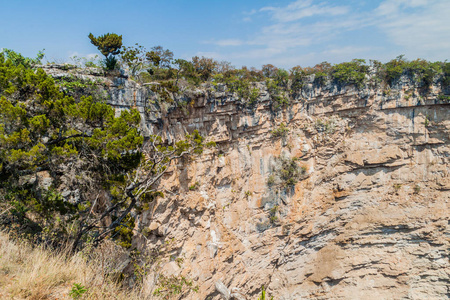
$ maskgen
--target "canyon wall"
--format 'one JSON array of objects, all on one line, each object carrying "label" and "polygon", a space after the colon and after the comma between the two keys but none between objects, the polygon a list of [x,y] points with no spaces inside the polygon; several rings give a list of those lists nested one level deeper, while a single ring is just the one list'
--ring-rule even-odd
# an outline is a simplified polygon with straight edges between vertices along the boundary
[{"label": "canyon wall", "polygon": [[[450,173],[450,104],[437,96],[446,92],[437,84],[426,90],[405,77],[389,89],[381,86],[360,88],[330,84],[321,87],[309,82],[287,108],[274,112],[264,84],[258,84],[261,93],[257,107],[248,109],[222,86],[185,91],[176,101],[185,103],[179,108],[157,102],[157,96],[146,86],[141,86],[125,78],[102,78],[102,85],[109,96],[109,103],[119,110],[135,106],[142,112],[142,128],[145,135],[157,134],[171,142],[196,129],[209,140],[217,142],[217,147],[207,150],[201,155],[180,161],[162,180],[161,188],[166,197],[157,199],[138,219],[136,226],[145,234],[135,236],[133,244],[137,249],[161,253],[158,264],[166,276],[185,276],[199,286],[199,291],[183,295],[182,299],[257,299],[263,284],[274,299],[445,299],[450,296],[449,227]],[[280,174],[283,160],[293,162],[300,170],[294,184],[285,184]],[[154,272],[145,280],[149,292],[159,285]],[[63,70],[47,68],[48,72],[57,78],[66,76]],[[79,76],[86,78],[100,78],[91,73]]]}]

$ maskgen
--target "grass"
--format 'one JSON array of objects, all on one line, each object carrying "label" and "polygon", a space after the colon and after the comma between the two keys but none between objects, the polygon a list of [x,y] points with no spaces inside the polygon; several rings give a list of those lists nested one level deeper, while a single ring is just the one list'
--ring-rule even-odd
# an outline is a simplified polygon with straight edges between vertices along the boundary
[{"label": "grass", "polygon": [[109,261],[109,253],[106,254],[108,260],[94,259],[90,262],[80,253],[69,255],[67,250],[59,251],[54,251],[38,246],[33,247],[25,242],[13,240],[5,232],[0,232],[0,299],[74,299],[73,287],[81,287],[86,290],[75,294],[82,294],[76,299],[143,299],[138,290],[124,290],[121,285],[105,274],[105,261]]}]

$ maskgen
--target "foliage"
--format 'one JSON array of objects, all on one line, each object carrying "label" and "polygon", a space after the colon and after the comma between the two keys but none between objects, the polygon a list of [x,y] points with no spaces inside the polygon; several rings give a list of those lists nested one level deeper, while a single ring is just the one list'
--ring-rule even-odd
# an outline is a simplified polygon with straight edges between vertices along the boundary
[{"label": "foliage", "polygon": [[121,52],[121,57],[122,63],[128,67],[133,77],[136,77],[145,68],[152,79],[169,79],[174,76],[170,70],[173,57],[173,53],[169,50],[164,50],[164,48],[160,46],[153,47],[151,51],[147,51],[144,47],[136,43],[135,46],[126,47],[126,45]]},{"label": "foliage", "polygon": [[169,299],[173,296],[178,295],[191,291],[198,292],[198,286],[194,286],[192,281],[181,275],[177,276],[172,275],[170,276],[166,276],[161,273],[158,277],[158,285],[153,294],[164,299]]},{"label": "foliage", "polygon": [[261,81],[262,77],[261,73],[254,69],[250,69],[250,70],[245,67],[241,69],[235,69],[227,65],[225,73],[218,73],[213,76],[213,83],[216,87],[219,84],[224,84],[230,93],[235,93],[239,98],[244,105],[249,108],[253,108],[257,102],[260,92],[258,88],[254,86],[253,82]]},{"label": "foliage", "polygon": [[270,79],[266,79],[266,86],[272,101],[272,106],[274,110],[278,110],[285,107],[289,104],[289,99],[287,96],[286,92],[287,86],[283,84],[285,83],[284,78],[279,78],[282,80],[280,81],[276,79],[278,78],[273,79],[269,78]]},{"label": "foliage", "polygon": [[[172,162],[186,155],[202,153],[204,145],[213,147],[214,143],[205,143],[203,137],[196,131],[173,145],[166,145],[159,136],[151,136],[148,148],[143,146],[143,139],[139,130],[140,115],[137,110],[123,111],[116,118],[114,109],[102,101],[91,96],[76,98],[64,95],[54,81],[41,69],[34,71],[21,65],[17,66],[0,54],[0,193],[2,197],[2,204],[11,207],[11,218],[19,224],[31,226],[37,231],[52,230],[73,240],[74,249],[90,235],[96,244],[121,226],[121,231],[129,224],[131,214],[143,209],[147,203],[162,194],[157,190],[157,182],[169,168]],[[78,190],[80,195],[76,200],[64,199],[56,188],[62,181],[69,190]],[[51,183],[50,187],[42,186],[41,182],[43,177],[48,177]],[[60,218],[62,222],[54,222],[54,218]],[[111,201],[106,207],[105,201]]]},{"label": "foliage", "polygon": [[367,73],[368,73],[368,67],[365,63],[365,60],[361,59],[355,59],[350,62],[346,62],[334,65],[332,73],[333,78],[340,84],[354,84],[358,86],[358,87],[362,87]]},{"label": "foliage", "polygon": [[436,62],[429,62],[422,59],[418,59],[411,61],[406,60],[402,54],[396,58],[392,60],[385,64],[378,67],[378,75],[390,85],[391,85],[400,78],[401,75],[406,75],[410,77],[414,77],[416,81],[426,86],[427,87],[431,85],[435,76],[438,74],[442,73],[445,68],[446,63]]},{"label": "foliage", "polygon": [[272,136],[276,138],[279,137],[285,138],[288,134],[289,132],[289,128],[283,123],[281,123],[280,126],[271,131]]},{"label": "foliage", "polygon": [[71,298],[74,299],[78,299],[82,297],[83,295],[87,290],[84,286],[78,283],[74,283],[70,292],[69,291],[69,296],[73,297]]},{"label": "foliage", "polygon": [[[78,292],[86,288],[80,299],[91,300],[105,299],[123,300],[142,299],[138,286],[128,289],[124,289],[122,284],[117,281],[114,271],[123,263],[123,252],[111,242],[102,244],[101,248],[97,248],[71,255],[65,248],[56,250],[44,245],[37,246],[26,241],[18,236],[16,231],[11,230],[10,235],[0,230],[0,271],[2,275],[0,280],[1,298],[6,299],[56,299],[55,295],[61,295],[61,299],[72,299],[69,294],[75,283],[80,286],[74,288]],[[97,259],[102,256],[105,259]]]},{"label": "foliage", "polygon": [[450,96],[444,95],[438,95],[438,99],[444,102],[449,103],[450,103]]},{"label": "foliage", "polygon": [[279,171],[280,179],[281,179],[283,183],[281,184],[285,186],[290,186],[295,185],[298,181],[303,172],[303,171],[299,166],[297,163],[297,159],[292,159],[284,157],[280,157],[281,163],[281,168]]},{"label": "foliage", "polygon": [[394,184],[393,187],[395,192],[398,193],[400,190],[402,186],[401,184]]},{"label": "foliage", "polygon": [[199,77],[201,81],[206,81],[211,78],[212,75],[216,68],[217,64],[217,62],[211,58],[201,57],[196,56],[192,58],[192,64],[195,71],[197,77]]},{"label": "foliage", "polygon": [[200,186],[200,184],[197,180],[194,184],[189,186],[189,190],[192,191],[197,190]]},{"label": "foliage", "polygon": [[83,68],[83,67],[92,68],[99,68],[101,67],[99,61],[98,62],[99,57],[100,56],[96,55],[92,57],[80,57],[76,55],[72,56],[71,55],[70,59],[76,67]]},{"label": "foliage", "polygon": [[447,62],[447,61],[442,64],[442,70],[444,74],[444,77],[442,83],[445,86],[449,86],[450,84],[450,62]]},{"label": "foliage", "polygon": [[133,46],[128,47],[124,46],[121,52],[121,59],[124,64],[128,67],[130,71],[132,76],[135,77],[137,73],[145,67],[146,63],[146,52],[145,48],[137,43]]},{"label": "foliage", "polygon": [[118,35],[114,33],[109,33],[96,37],[91,33],[88,36],[92,44],[98,48],[98,49],[106,58],[111,55],[116,55],[120,53],[120,49],[122,46],[122,35]]},{"label": "foliage", "polygon": [[328,134],[332,134],[335,130],[335,119],[331,118],[332,119],[321,120],[323,119],[317,119],[314,125],[314,128],[319,132],[327,133]]},{"label": "foliage", "polygon": [[114,56],[120,53],[120,49],[122,46],[122,35],[118,35],[114,33],[109,33],[96,37],[91,33],[88,36],[92,44],[97,47],[97,48],[105,57],[105,65],[107,70],[112,70],[116,67],[117,60]]},{"label": "foliage", "polygon": [[[264,286],[262,286],[261,295],[258,299],[259,300],[270,300],[266,298],[266,292]],[[271,300],[275,299],[274,298],[273,295],[270,299]]]},{"label": "foliage", "polygon": [[31,68],[36,66],[41,65],[41,62],[45,54],[43,53],[44,49],[38,52],[36,58],[28,58],[21,55],[21,54],[9,49],[4,48],[0,54],[3,54],[6,58],[10,60],[13,65],[16,66],[22,65],[26,68]]},{"label": "foliage", "polygon": [[279,186],[283,187],[294,186],[306,173],[306,167],[301,167],[298,163],[299,158],[291,158],[283,156],[275,158],[275,167],[273,171],[273,174],[268,177],[267,184],[270,186]]},{"label": "foliage", "polygon": [[94,93],[97,89],[97,83],[88,79],[85,79],[73,76],[68,76],[60,79],[55,79],[55,84],[59,85],[62,89],[65,95],[72,96],[79,96],[91,93]]}]

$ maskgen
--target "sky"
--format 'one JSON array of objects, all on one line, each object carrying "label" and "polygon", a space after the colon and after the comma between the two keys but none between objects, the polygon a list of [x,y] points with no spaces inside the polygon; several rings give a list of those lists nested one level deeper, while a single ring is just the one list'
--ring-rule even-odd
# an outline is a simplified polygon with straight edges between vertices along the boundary
[{"label": "sky", "polygon": [[421,58],[433,61],[450,59],[450,0],[280,0],[276,1],[260,0],[161,0],[157,1],[151,0],[0,0],[0,48],[9,48],[33,58],[39,50],[45,49],[46,60],[58,62],[70,61],[70,56],[89,57],[99,53],[87,37],[91,31],[95,36],[110,32],[123,35],[123,45],[139,44],[148,48],[159,45],[174,52],[174,57],[188,59],[194,56],[204,56],[231,62],[236,67],[246,66],[259,68],[268,63],[284,68],[313,66],[324,61],[338,63],[356,58],[375,59],[385,62],[402,54],[409,59]]}]

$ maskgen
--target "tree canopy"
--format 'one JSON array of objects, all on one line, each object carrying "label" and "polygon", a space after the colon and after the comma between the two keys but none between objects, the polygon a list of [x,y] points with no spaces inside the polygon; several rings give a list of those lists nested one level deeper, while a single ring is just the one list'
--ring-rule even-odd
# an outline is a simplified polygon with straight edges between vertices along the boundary
[{"label": "tree canopy", "polygon": [[196,132],[173,145],[167,145],[159,136],[153,136],[146,146],[139,129],[140,116],[137,110],[122,111],[117,117],[113,108],[102,99],[91,96],[71,97],[63,94],[52,78],[41,69],[34,70],[23,64],[16,65],[0,53],[0,203],[2,210],[10,213],[2,216],[4,224],[14,224],[34,232],[51,232],[72,240],[75,249],[89,236],[97,242],[135,218],[137,211],[141,210],[159,194],[158,181],[171,165],[172,161],[189,154],[202,153],[204,139]]},{"label": "tree canopy", "polygon": [[122,35],[118,35],[114,33],[109,33],[96,37],[91,33],[88,36],[91,41],[92,44],[97,47],[100,52],[107,58],[110,55],[116,55],[120,53],[120,50],[122,46]]}]

